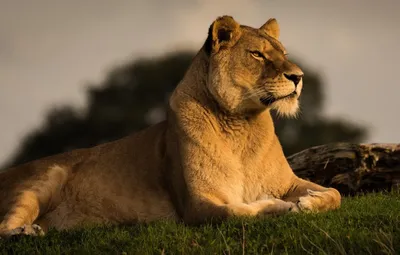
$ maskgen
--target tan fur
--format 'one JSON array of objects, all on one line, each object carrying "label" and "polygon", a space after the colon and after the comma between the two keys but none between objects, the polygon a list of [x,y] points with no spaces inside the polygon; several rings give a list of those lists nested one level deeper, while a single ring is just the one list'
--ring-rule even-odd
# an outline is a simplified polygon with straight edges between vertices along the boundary
[{"label": "tan fur", "polygon": [[78,150],[46,158],[16,167],[0,174],[0,234],[5,236],[15,233],[16,229],[38,229],[37,223],[46,230],[50,228],[67,229],[93,223],[128,223],[163,219],[182,220],[188,223],[200,223],[212,218],[221,219],[232,216],[253,216],[285,213],[289,211],[324,211],[340,207],[340,194],[334,189],[328,189],[296,177],[287,162],[275,133],[269,109],[274,109],[284,115],[294,115],[297,111],[302,85],[302,70],[287,59],[285,49],[279,41],[279,26],[275,19],[271,19],[259,29],[239,25],[232,17],[224,16],[217,19],[210,27],[209,36],[171,97],[167,120],[120,140],[88,149]]}]

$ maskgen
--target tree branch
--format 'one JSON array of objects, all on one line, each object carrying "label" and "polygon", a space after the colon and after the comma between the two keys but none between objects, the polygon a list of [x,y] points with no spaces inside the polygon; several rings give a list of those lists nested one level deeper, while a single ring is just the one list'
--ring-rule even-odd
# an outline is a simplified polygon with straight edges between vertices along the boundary
[{"label": "tree branch", "polygon": [[367,144],[335,143],[312,147],[292,155],[287,158],[294,172],[300,177],[317,183],[324,186],[334,187],[338,189],[342,194],[353,195],[360,192],[366,192],[396,189],[400,188],[400,144],[385,144],[381,143]]}]

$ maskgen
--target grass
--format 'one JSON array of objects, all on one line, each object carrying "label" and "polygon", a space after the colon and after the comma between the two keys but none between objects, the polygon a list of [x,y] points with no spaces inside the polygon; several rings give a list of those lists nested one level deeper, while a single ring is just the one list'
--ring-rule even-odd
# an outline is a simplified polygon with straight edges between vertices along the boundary
[{"label": "grass", "polygon": [[168,222],[157,222],[149,224],[139,224],[132,226],[101,226],[67,232],[51,230],[45,237],[18,236],[7,240],[0,240],[0,254],[7,254],[396,254],[400,249],[400,191],[390,193],[375,193],[353,198],[344,198],[341,209],[336,211],[318,214],[292,214],[278,217],[258,219],[235,218],[220,224],[208,224],[196,227],[188,227],[178,223]]}]

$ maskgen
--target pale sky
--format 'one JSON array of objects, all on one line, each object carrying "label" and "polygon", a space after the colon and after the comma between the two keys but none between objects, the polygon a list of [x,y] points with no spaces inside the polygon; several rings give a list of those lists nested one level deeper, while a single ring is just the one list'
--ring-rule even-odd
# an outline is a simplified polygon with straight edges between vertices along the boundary
[{"label": "pale sky", "polygon": [[1,121],[0,144],[0,165],[15,152],[21,138],[34,128],[39,128],[48,109],[59,104],[72,104],[83,107],[85,100],[85,87],[88,83],[101,81],[108,70],[133,58],[152,56],[183,48],[198,50],[206,37],[208,27],[216,17],[225,14],[233,16],[239,23],[258,27],[271,17],[276,17],[281,27],[281,40],[291,55],[301,60],[300,64],[323,74],[326,94],[325,114],[345,118],[370,128],[370,137],[364,142],[400,142],[400,120],[398,112],[400,108],[400,82],[397,75],[400,71],[400,0],[335,0],[270,0],[222,1],[213,0],[183,1],[152,0],[148,1],[118,0],[64,0],[0,0],[0,117]]}]

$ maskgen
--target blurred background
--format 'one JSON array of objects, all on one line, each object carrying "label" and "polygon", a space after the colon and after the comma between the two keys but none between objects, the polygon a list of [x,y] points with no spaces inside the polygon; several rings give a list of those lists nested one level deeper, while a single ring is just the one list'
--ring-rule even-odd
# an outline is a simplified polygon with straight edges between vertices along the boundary
[{"label": "blurred background", "polygon": [[159,121],[165,117],[165,107],[170,93],[179,81],[194,55],[206,39],[208,28],[214,19],[223,14],[232,15],[239,23],[259,27],[271,17],[276,17],[281,27],[281,40],[292,58],[305,72],[303,93],[301,99],[302,113],[298,120],[276,119],[277,131],[287,155],[311,146],[337,141],[356,142],[400,142],[400,120],[398,116],[400,84],[397,78],[400,68],[400,29],[400,1],[343,0],[339,1],[293,0],[257,0],[235,1],[188,0],[106,1],[102,0],[68,1],[40,0],[30,1],[0,0],[0,169],[49,155],[114,140]]}]

